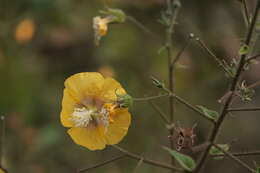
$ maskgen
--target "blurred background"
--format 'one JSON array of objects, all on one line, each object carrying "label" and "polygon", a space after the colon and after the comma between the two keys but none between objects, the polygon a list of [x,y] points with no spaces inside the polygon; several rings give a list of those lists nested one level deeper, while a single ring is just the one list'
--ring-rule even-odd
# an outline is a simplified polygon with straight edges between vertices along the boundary
[{"label": "blurred background", "polygon": [[[151,95],[156,95],[160,92],[152,84],[150,78],[151,74],[167,83],[167,58],[165,53],[158,53],[165,40],[165,28],[158,21],[162,10],[165,10],[165,0],[109,0],[105,1],[97,0],[0,0],[0,114],[6,117],[5,125],[6,129],[4,145],[3,165],[12,173],[73,173],[78,169],[91,166],[120,154],[116,149],[109,147],[102,151],[91,151],[75,144],[66,133],[67,129],[60,124],[61,101],[64,87],[63,81],[72,74],[85,71],[98,71],[104,75],[116,78],[133,97],[141,97]],[[186,43],[189,33],[193,33],[204,41],[215,52],[217,56],[229,62],[233,58],[237,58],[240,42],[244,37],[246,28],[241,11],[241,3],[237,0],[223,0],[213,1],[201,0],[191,1],[181,0],[182,6],[173,39],[174,49],[174,55]],[[205,52],[194,41],[184,53],[179,63],[186,68],[176,68],[176,93],[195,105],[201,105],[218,111],[221,105],[217,101],[225,93],[229,81],[215,61]],[[132,122],[127,135],[119,145],[148,158],[165,162],[170,162],[170,158],[167,152],[161,149],[161,146],[169,146],[168,131],[159,116],[147,102],[136,102],[130,110],[132,114]],[[259,127],[260,117],[258,112],[237,113],[227,117],[219,137],[219,143],[229,143],[236,139],[232,146],[231,151],[248,151],[260,149]],[[92,20],[104,7],[105,3],[110,7],[124,10],[126,14],[135,18],[152,31],[157,37],[151,36],[130,22],[116,25],[110,25],[108,35],[104,37],[98,47],[94,45],[94,33],[92,27]],[[196,130],[196,144],[202,143],[207,137],[211,125],[195,113],[177,103],[175,119],[184,127],[191,127],[194,123],[198,123]],[[126,158],[89,172],[104,173],[131,173],[136,166],[137,161]],[[225,172],[244,172],[243,168],[228,159],[215,161],[211,159],[205,168],[205,172],[216,173],[225,170]],[[245,75],[248,85],[260,80],[260,70],[259,65],[253,65]],[[237,100],[233,106],[259,106],[259,91],[256,87],[252,103],[246,103]],[[143,173],[168,172],[170,171],[143,164],[137,172]],[[160,99],[155,102],[168,114],[168,99]],[[253,160],[260,164],[260,157],[244,157],[243,160],[253,167]],[[256,0],[248,0],[250,14],[255,4]]]}]

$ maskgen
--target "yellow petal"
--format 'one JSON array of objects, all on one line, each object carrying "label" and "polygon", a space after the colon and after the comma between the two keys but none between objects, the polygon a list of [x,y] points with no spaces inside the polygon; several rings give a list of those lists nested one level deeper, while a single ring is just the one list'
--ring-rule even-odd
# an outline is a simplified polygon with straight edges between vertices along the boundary
[{"label": "yellow petal", "polygon": [[104,136],[104,129],[98,128],[80,128],[74,127],[70,129],[69,128],[68,132],[71,137],[76,144],[83,146],[91,150],[100,150],[105,148],[106,142]]},{"label": "yellow petal", "polygon": [[65,86],[68,90],[72,97],[77,99],[80,103],[85,96],[95,96],[100,95],[104,80],[103,76],[99,73],[93,72],[81,72],[83,73],[78,73],[68,78],[65,82]]},{"label": "yellow petal", "polygon": [[116,113],[111,117],[113,121],[111,123],[108,127],[106,134],[105,132],[105,136],[107,143],[107,144],[111,144],[111,145],[119,143],[127,133],[129,125],[130,125],[131,121],[131,116],[127,109],[117,109]]},{"label": "yellow petal", "polygon": [[64,89],[64,93],[62,101],[62,110],[60,116],[61,122],[63,126],[67,127],[71,127],[73,126],[73,122],[70,119],[75,107],[76,107],[77,103],[75,99],[73,99],[73,97],[69,94],[68,89]]},{"label": "yellow petal", "polygon": [[124,89],[122,88],[121,84],[112,78],[106,78],[104,82],[103,89],[101,95],[102,98],[107,101],[115,101],[117,99],[117,95],[122,95],[126,93]]},{"label": "yellow petal", "polygon": [[0,173],[5,173],[5,171],[4,170],[0,168]]}]

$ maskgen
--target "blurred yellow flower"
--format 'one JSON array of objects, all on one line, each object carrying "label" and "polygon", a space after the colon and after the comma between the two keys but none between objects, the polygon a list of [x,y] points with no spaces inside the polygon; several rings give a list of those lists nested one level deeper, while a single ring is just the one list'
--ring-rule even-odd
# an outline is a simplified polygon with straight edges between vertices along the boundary
[{"label": "blurred yellow flower", "polygon": [[119,143],[126,134],[131,121],[131,117],[128,108],[119,106],[117,103],[118,95],[123,95],[127,93],[117,81],[111,78],[104,78],[100,73],[94,72],[82,72],[74,75],[66,79],[64,93],[62,102],[61,121],[64,127],[69,127],[68,133],[76,144],[83,146],[91,150],[99,150],[104,149],[106,145],[111,145]]},{"label": "blurred yellow flower", "polygon": [[103,66],[101,66],[98,70],[99,74],[100,73],[105,77],[114,77],[115,74],[113,68],[111,66],[105,65]]},{"label": "blurred yellow flower", "polygon": [[5,173],[5,171],[4,170],[0,168],[0,173]]},{"label": "blurred yellow flower", "polygon": [[25,19],[21,21],[17,26],[15,32],[15,40],[19,43],[25,43],[29,41],[33,38],[35,31],[35,24],[33,20],[31,19]]}]

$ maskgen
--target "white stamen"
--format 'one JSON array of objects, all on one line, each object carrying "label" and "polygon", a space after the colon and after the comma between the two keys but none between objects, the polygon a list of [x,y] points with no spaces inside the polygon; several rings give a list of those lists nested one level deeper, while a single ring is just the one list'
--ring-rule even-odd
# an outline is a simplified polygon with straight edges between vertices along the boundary
[{"label": "white stamen", "polygon": [[73,112],[71,120],[74,122],[76,127],[87,127],[87,126],[92,119],[92,117],[93,111],[85,108],[86,107],[81,107],[83,108],[74,108],[74,112]]},{"label": "white stamen", "polygon": [[102,108],[102,109],[98,111],[96,110],[88,109],[84,107],[80,108],[74,108],[74,112],[72,113],[72,117],[69,119],[72,120],[74,123],[75,127],[87,127],[90,122],[90,121],[94,119],[98,124],[102,125],[107,128],[109,124],[109,113],[107,109],[106,108]]}]

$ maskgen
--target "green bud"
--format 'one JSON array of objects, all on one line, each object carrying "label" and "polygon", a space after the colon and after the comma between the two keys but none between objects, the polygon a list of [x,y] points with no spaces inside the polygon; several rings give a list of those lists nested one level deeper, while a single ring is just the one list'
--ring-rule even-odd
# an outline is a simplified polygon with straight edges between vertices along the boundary
[{"label": "green bud", "polygon": [[126,18],[126,15],[122,10],[118,9],[107,8],[106,11],[99,11],[102,13],[111,17],[111,22],[116,22],[121,23],[125,22]]},{"label": "green bud", "polygon": [[116,102],[120,108],[128,108],[129,107],[133,104],[133,100],[131,96],[127,94],[123,95],[117,95],[117,97],[118,97]]},{"label": "green bud", "polygon": [[153,83],[156,87],[161,89],[165,87],[164,85],[165,84],[161,82],[157,79],[153,77],[151,77],[151,79]]}]

